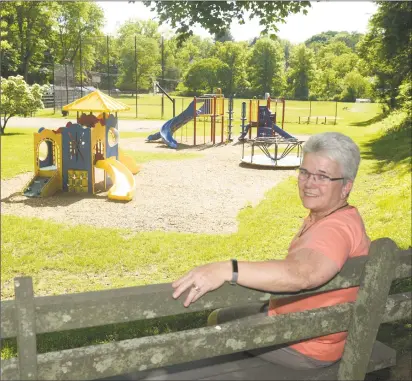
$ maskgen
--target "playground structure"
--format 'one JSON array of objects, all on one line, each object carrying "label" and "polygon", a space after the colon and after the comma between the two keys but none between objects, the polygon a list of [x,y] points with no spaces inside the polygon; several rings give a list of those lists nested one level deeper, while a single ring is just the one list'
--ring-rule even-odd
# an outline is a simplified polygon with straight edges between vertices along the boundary
[{"label": "playground structure", "polygon": [[[206,144],[206,122],[209,121],[211,143],[216,144],[216,133],[218,124],[220,124],[220,142],[224,143],[224,108],[225,98],[220,89],[217,89],[217,94],[208,94],[198,97],[194,97],[190,104],[183,112],[164,123],[158,132],[147,137],[146,141],[156,141],[160,139],[171,148],[177,149],[178,143],[174,137],[177,130],[186,125],[186,142],[187,140],[187,124],[193,120],[193,144],[195,147],[197,143],[198,127],[203,121],[203,144]],[[181,129],[181,143],[183,138]]]},{"label": "playground structure", "polygon": [[[270,109],[270,98],[268,98],[266,106],[260,106],[257,101],[257,117],[249,115],[249,125],[243,126],[246,119],[246,101],[242,105],[242,132],[239,138],[242,143],[242,163],[256,166],[273,167],[297,167],[301,164],[302,156],[302,142],[288,133],[282,128],[276,125],[276,113],[272,113]],[[251,144],[251,155],[245,156],[245,143]],[[256,138],[251,139],[252,127],[257,127]],[[263,155],[255,155],[255,147],[259,148]],[[249,109],[251,114],[255,109],[251,100]],[[283,99],[283,109],[282,122],[284,122],[284,112],[285,104]],[[275,148],[272,156],[271,152],[271,148]],[[245,138],[249,133],[249,139]]]},{"label": "playground structure", "polygon": [[[65,127],[61,127],[56,130],[41,128],[34,135],[34,176],[23,189],[23,194],[28,197],[44,197],[51,196],[57,191],[95,194],[97,190],[96,183],[96,168],[104,169],[104,190],[111,186],[108,192],[108,198],[116,200],[131,200],[135,193],[135,180],[133,175],[138,173],[139,169],[134,160],[123,153],[119,148],[119,136],[117,112],[130,109],[128,106],[104,94],[98,90],[63,107],[64,111],[77,111],[77,123],[68,122]],[[99,113],[97,117],[91,113],[94,111]],[[115,111],[115,115],[110,113]]]},{"label": "playground structure", "polygon": [[[242,130],[241,135],[239,138],[240,141],[244,139],[248,133],[250,140],[252,137],[252,129],[256,127],[257,129],[256,136],[259,137],[270,136],[274,136],[273,131],[265,125],[264,118],[262,119],[260,113],[261,107],[261,100],[256,98],[249,100],[249,114],[248,123],[245,127],[246,115],[246,102],[242,103],[242,127],[241,125]],[[271,111],[274,102],[274,112],[270,111],[272,121],[276,126],[277,120],[277,115],[278,103],[282,104],[282,111],[281,128],[284,129],[285,111],[285,98],[271,99],[269,95],[266,100],[266,108]]]}]

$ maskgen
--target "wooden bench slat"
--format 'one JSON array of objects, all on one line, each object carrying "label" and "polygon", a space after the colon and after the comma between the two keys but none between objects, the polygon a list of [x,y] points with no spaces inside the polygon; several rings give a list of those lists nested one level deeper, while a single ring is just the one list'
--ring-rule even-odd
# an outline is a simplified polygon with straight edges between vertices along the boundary
[{"label": "wooden bench slat", "polygon": [[[135,372],[123,375],[99,379],[97,381],[132,380],[165,380],[169,381],[174,380],[303,380],[331,380],[336,379],[339,365],[339,362],[328,368],[309,370],[295,370],[271,363],[256,357],[250,357],[241,352],[233,355],[215,357],[205,360],[200,360],[193,362],[170,366],[143,372]],[[376,341],[373,348],[372,353],[368,367],[368,372],[370,372],[396,365],[396,353],[393,349],[378,341]]]},{"label": "wooden bench slat", "polygon": [[245,353],[241,352],[228,355],[220,356],[167,367],[140,372],[134,372],[126,375],[116,376],[100,379],[101,381],[128,380],[195,380],[227,373],[239,371],[245,368],[251,368],[260,367],[265,365],[265,361],[256,357],[251,357]]},{"label": "wooden bench slat", "polygon": [[[43,333],[98,326],[177,314],[224,307],[237,304],[246,304],[252,302],[268,300],[270,294],[254,290],[226,285],[203,297],[187,309],[183,305],[172,300],[170,284],[158,284],[147,286],[129,287],[120,289],[99,291],[56,296],[34,297],[36,312],[36,333]],[[299,293],[303,295],[308,295],[322,291],[331,290],[359,285],[362,269],[367,257],[351,258],[339,274],[326,285],[318,289]],[[15,303],[11,300],[1,301],[1,338],[15,337],[17,332],[15,320]],[[411,250],[404,250],[398,254],[398,261],[395,272],[397,279],[409,277],[412,270],[412,263]],[[276,294],[277,299],[291,294]]]},{"label": "wooden bench slat", "polygon": [[[179,336],[179,342],[185,343],[185,347],[193,348],[188,353],[193,356],[206,356],[202,348],[194,348],[192,341],[207,336],[217,345],[217,338],[222,339],[226,330],[230,331],[232,336],[241,339],[240,337],[236,337],[239,330],[239,325],[229,328],[234,322],[225,324],[230,326],[223,328],[216,337],[211,330],[206,336],[204,327],[194,330],[129,340],[95,346],[71,349],[58,352],[52,352],[38,355],[38,363],[39,375],[45,379],[43,375],[46,369],[54,370],[49,379],[72,379],[77,376],[76,372],[88,361],[95,359],[110,359],[120,371],[116,373],[112,367],[107,368],[113,373],[106,374],[93,371],[87,371],[87,366],[83,372],[83,379],[92,379],[126,372],[128,368],[123,368],[121,362],[125,362],[123,357],[129,354],[142,365],[146,362],[139,355],[145,356],[148,348],[155,347],[160,350],[164,347],[170,348]],[[393,321],[392,310],[396,311],[395,317],[399,319],[399,311],[402,311],[403,319],[408,318],[412,313],[411,293],[398,294],[396,298],[389,296],[387,301],[386,310],[382,322]],[[18,363],[17,358],[1,361],[1,379],[8,380],[18,380]],[[250,334],[256,335],[255,325],[261,325],[261,319],[257,319],[255,323],[248,325]],[[295,320],[303,325],[308,319],[308,311],[302,313],[304,318]],[[335,310],[337,306],[324,308],[324,318],[332,316],[326,313],[327,309]],[[275,331],[279,334],[282,327],[278,318]],[[176,346],[175,350],[182,356],[182,347]],[[67,367],[67,376],[61,372],[62,367]],[[266,345],[277,344],[275,337],[273,342]],[[273,331],[273,322],[270,322],[271,332]],[[220,348],[214,348],[216,355]],[[291,319],[286,328],[290,329]],[[206,352],[212,357],[214,353]],[[126,342],[129,348],[125,348]],[[316,315],[321,319],[320,315]]]}]

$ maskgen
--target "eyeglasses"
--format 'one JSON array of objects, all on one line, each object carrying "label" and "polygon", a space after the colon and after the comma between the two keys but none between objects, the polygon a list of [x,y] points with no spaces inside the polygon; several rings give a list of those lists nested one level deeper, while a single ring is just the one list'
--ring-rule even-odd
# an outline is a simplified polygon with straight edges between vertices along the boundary
[{"label": "eyeglasses", "polygon": [[298,179],[303,181],[307,180],[312,176],[315,182],[319,183],[324,184],[334,181],[343,180],[344,178],[345,177],[336,178],[332,178],[326,175],[322,174],[315,174],[310,172],[303,168],[299,168],[299,170]]}]

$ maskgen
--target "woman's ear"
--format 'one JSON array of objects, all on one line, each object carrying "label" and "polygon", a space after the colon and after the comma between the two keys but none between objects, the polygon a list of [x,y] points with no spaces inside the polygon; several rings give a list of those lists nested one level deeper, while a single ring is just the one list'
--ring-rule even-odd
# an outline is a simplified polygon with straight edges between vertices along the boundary
[{"label": "woman's ear", "polygon": [[353,185],[353,181],[349,180],[346,180],[346,184],[344,185],[343,185],[342,189],[341,198],[344,199],[348,198],[349,195],[352,189]]}]

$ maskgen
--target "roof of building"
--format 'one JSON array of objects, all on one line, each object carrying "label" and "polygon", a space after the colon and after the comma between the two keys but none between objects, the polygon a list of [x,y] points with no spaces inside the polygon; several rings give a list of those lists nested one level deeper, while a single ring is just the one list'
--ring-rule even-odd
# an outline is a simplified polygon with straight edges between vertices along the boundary
[{"label": "roof of building", "polygon": [[63,110],[65,111],[100,112],[105,112],[109,113],[111,112],[126,111],[130,109],[130,107],[123,103],[105,94],[99,90],[96,90],[67,105],[63,106]]}]

